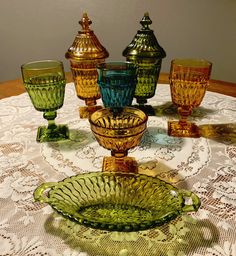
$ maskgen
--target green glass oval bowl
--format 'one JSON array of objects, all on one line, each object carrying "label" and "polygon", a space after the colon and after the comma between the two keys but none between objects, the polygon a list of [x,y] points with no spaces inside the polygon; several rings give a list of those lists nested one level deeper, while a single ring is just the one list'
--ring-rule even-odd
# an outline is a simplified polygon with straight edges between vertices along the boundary
[{"label": "green glass oval bowl", "polygon": [[196,194],[190,191],[179,189],[155,177],[139,174],[128,173],[96,172],[84,174],[81,174],[67,178],[59,182],[52,182],[44,183],[37,188],[34,193],[35,200],[44,203],[48,203],[52,208],[65,217],[80,224],[97,229],[126,232],[143,230],[159,226],[172,220],[184,212],[197,211],[200,205],[200,201]]}]

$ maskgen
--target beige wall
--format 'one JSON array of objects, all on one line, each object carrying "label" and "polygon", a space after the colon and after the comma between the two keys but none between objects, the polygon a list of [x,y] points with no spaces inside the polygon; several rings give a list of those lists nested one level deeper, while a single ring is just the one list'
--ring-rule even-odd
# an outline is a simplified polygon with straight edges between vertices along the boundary
[{"label": "beige wall", "polygon": [[236,0],[109,0],[0,0],[0,54],[1,58],[0,71],[0,81],[3,81],[20,77],[20,65],[29,61],[43,59],[60,59],[65,63],[65,70],[69,71],[68,61],[64,58],[64,54],[73,41],[75,36],[80,28],[78,22],[83,12],[87,12],[93,22],[92,27],[102,44],[106,47],[110,54],[109,60],[123,60],[122,51],[130,42],[140,27],[139,21],[147,10],[153,22],[152,27],[160,44],[167,51],[167,56],[163,61],[162,71],[168,73],[171,59],[178,57],[195,57],[206,58],[213,62],[213,69],[212,78],[228,81],[236,82]]}]

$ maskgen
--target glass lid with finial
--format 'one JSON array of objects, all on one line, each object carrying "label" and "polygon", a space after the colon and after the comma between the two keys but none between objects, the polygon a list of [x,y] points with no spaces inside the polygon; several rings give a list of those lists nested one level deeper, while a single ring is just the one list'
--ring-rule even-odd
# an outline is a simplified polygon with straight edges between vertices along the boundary
[{"label": "glass lid with finial", "polygon": [[149,16],[149,12],[146,12],[143,17],[140,23],[142,27],[137,33],[131,42],[125,49],[123,52],[123,56],[127,57],[142,58],[142,57],[149,58],[162,58],[166,57],[166,54],[164,50],[159,44],[154,34],[154,31],[149,28],[149,27],[152,23],[152,21]]},{"label": "glass lid with finial", "polygon": [[99,88],[97,83],[98,75],[96,67],[100,63],[104,62],[109,55],[108,51],[103,47],[94,33],[90,28],[92,22],[88,17],[87,13],[83,13],[82,19],[79,22],[82,28],[78,33],[75,38],[73,44],[69,48],[65,55],[68,60],[69,58],[71,70],[74,82],[77,95],[77,97],[85,101],[86,106],[82,107],[81,105],[79,108],[80,118],[88,118],[89,115],[103,106],[98,106],[96,101],[101,97]]},{"label": "glass lid with finial", "polygon": [[82,28],[82,30],[78,32],[73,43],[68,50],[65,56],[68,59],[78,60],[91,59],[102,59],[106,58],[110,55],[109,54],[105,48],[103,47],[94,33],[90,28],[90,26],[92,23],[87,14],[88,13],[83,13],[82,19],[79,22]]}]

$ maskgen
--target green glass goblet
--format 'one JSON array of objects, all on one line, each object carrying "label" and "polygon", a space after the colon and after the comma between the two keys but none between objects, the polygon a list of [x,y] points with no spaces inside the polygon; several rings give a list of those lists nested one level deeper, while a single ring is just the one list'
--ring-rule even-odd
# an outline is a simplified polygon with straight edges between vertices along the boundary
[{"label": "green glass goblet", "polygon": [[40,126],[38,129],[36,141],[41,142],[46,142],[64,140],[69,138],[69,131],[67,125],[55,125],[55,119],[57,115],[56,110],[62,107],[64,102],[64,98],[66,81],[65,76],[63,64],[62,62],[54,60],[45,60],[41,61],[38,61],[26,63],[21,66],[22,76],[24,85],[28,93],[32,103],[36,110],[44,112],[43,116],[48,122],[48,126]]}]

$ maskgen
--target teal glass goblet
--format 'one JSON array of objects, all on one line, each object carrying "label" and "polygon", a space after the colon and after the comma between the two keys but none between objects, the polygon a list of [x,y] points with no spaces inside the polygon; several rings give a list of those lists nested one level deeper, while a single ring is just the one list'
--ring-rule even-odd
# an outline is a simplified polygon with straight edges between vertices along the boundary
[{"label": "teal glass goblet", "polygon": [[135,91],[137,79],[137,72],[136,65],[132,63],[128,62],[108,62],[104,63],[100,63],[97,67],[98,75],[98,84],[100,88],[101,95],[104,107],[113,109],[113,113],[119,113],[123,108],[127,106],[131,106]]},{"label": "teal glass goblet", "polygon": [[65,76],[63,64],[62,62],[55,60],[45,60],[41,61],[30,62],[25,64],[24,63],[21,67],[22,76],[24,85],[33,105],[36,110],[44,112],[43,116],[48,122],[48,126],[40,126],[38,129],[36,141],[41,142],[46,142],[64,140],[69,138],[69,131],[67,125],[55,125],[55,119],[57,115],[56,110],[62,107],[64,102],[64,98],[66,81]]}]

